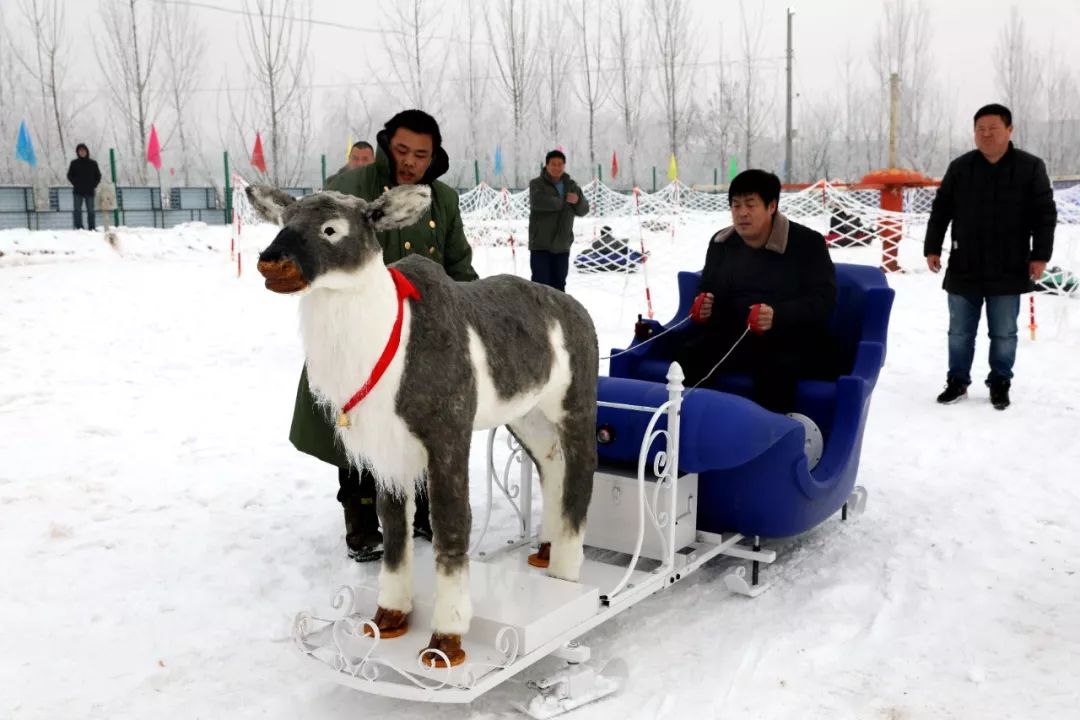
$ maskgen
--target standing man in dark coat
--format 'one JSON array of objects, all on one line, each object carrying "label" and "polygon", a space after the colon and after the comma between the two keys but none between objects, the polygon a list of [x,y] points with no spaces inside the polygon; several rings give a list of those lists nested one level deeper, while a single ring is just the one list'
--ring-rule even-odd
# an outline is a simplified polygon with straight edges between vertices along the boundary
[{"label": "standing man in dark coat", "polygon": [[530,201],[529,244],[532,281],[564,291],[569,264],[569,254],[573,239],[573,224],[575,218],[588,214],[589,204],[580,187],[565,171],[566,156],[559,150],[552,150],[546,155],[544,168],[539,176],[530,182],[529,195]]},{"label": "standing man in dark coat", "polygon": [[957,158],[949,166],[933,202],[924,242],[924,251],[930,271],[939,273],[945,229],[952,224],[950,252],[943,287],[947,291],[950,321],[948,339],[949,364],[946,389],[936,398],[939,403],[952,404],[966,397],[982,306],[985,302],[990,341],[989,354],[990,371],[986,381],[994,409],[1007,409],[1017,345],[1017,319],[1020,309],[1020,295],[1032,290],[1051,257],[1057,217],[1052,190],[1044,161],[1011,145],[1012,119],[1010,110],[995,103],[978,110],[974,117],[976,149]]},{"label": "standing man in dark coat", "polygon": [[75,229],[83,229],[81,205],[86,204],[88,230],[95,231],[94,198],[95,191],[101,180],[101,173],[97,163],[89,157],[88,147],[81,143],[76,146],[77,158],[70,163],[67,178],[73,187],[73,198],[74,202],[73,219]]},{"label": "standing man in dark coat", "polygon": [[736,175],[728,188],[733,224],[711,237],[691,318],[702,327],[677,354],[689,387],[704,380],[738,340],[738,346],[716,372],[749,372],[753,384],[751,398],[765,409],[781,413],[793,412],[797,380],[804,378],[835,378],[835,355],[828,325],[836,302],[835,270],[822,234],[790,220],[778,211],[781,182],[775,174],[753,168]]},{"label": "standing man in dark coat", "polygon": [[[442,265],[449,277],[459,281],[472,281],[478,277],[472,266],[472,251],[464,233],[457,191],[437,179],[447,172],[449,163],[437,121],[425,112],[413,109],[400,112],[389,120],[378,134],[375,162],[346,170],[327,183],[327,189],[373,201],[390,188],[400,185],[424,184],[431,188],[431,206],[416,223],[406,228],[377,233],[385,263],[390,264],[415,253]],[[352,466],[336,437],[332,418],[317,403],[310,390],[305,367],[300,378],[289,437],[296,449],[337,467],[339,484],[338,500],[344,509],[347,552],[352,559],[362,562],[378,560],[382,554],[382,541],[376,509],[376,482],[371,472]],[[426,493],[417,493],[414,533],[430,539],[432,535]]]}]

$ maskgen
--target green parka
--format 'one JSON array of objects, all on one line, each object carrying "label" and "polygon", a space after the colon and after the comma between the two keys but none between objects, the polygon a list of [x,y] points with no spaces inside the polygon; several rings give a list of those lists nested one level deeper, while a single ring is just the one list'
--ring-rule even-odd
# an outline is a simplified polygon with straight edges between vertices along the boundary
[{"label": "green parka", "polygon": [[573,225],[575,217],[585,216],[589,211],[590,206],[579,185],[565,172],[561,177],[566,194],[573,193],[579,196],[579,201],[573,205],[567,203],[546,171],[542,170],[540,176],[531,180],[529,188],[530,211],[529,224],[529,250],[562,253],[569,253],[573,240]]}]

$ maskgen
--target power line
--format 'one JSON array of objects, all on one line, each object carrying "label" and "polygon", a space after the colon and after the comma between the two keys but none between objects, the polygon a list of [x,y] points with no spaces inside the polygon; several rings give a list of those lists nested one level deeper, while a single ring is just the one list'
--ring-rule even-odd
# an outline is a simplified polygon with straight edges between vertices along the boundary
[{"label": "power line", "polygon": [[[369,28],[337,22],[293,16],[277,15],[266,13],[254,13],[244,9],[224,7],[194,0],[153,0],[156,4],[183,6],[204,9],[246,17],[268,17],[274,19],[299,22],[304,24],[328,27],[356,32],[380,35],[390,34],[395,35],[410,36],[409,32],[402,30]],[[452,41],[458,44],[493,45],[490,41],[475,41],[471,43],[456,37],[437,35],[431,35],[426,38]]]}]

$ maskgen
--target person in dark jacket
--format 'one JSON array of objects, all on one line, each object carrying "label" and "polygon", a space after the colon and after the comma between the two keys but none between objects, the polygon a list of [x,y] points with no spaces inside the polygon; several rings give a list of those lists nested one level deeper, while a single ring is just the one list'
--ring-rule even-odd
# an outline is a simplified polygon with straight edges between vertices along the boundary
[{"label": "person in dark jacket", "polygon": [[340,175],[350,170],[375,163],[375,152],[373,146],[369,143],[365,141],[358,141],[351,146],[348,158],[347,163],[330,176],[325,179],[326,187],[329,188],[332,182]]},{"label": "person in dark jacket", "polygon": [[[471,263],[472,251],[464,234],[456,190],[438,180],[449,168],[448,155],[442,146],[440,129],[435,118],[419,110],[406,110],[392,117],[378,134],[375,162],[342,172],[326,188],[372,201],[389,188],[399,185],[427,184],[432,190],[431,207],[415,224],[404,229],[377,233],[385,263],[389,264],[412,254],[418,254],[442,265],[449,276],[458,281],[472,281],[478,277]],[[296,449],[338,467],[339,491],[337,497],[344,509],[347,551],[350,557],[360,562],[378,560],[382,554],[382,542],[375,505],[376,483],[372,473],[352,466],[337,440],[332,419],[317,403],[310,390],[305,366],[300,378],[289,437]],[[416,496],[415,534],[431,539],[431,530],[426,492]]]},{"label": "person in dark jacket", "polygon": [[[729,199],[734,225],[715,233],[710,241],[692,318],[701,327],[677,354],[689,387],[721,373],[749,372],[753,383],[751,398],[767,410],[784,413],[794,410],[796,384],[800,378],[835,378],[835,358],[828,324],[834,308],[836,293],[835,270],[822,235],[785,217],[777,211],[781,185],[777,175],[753,168],[736,175],[729,187]],[[715,366],[742,336],[733,353],[713,372]]]},{"label": "person in dark jacket", "polygon": [[566,156],[559,150],[552,150],[546,155],[544,168],[539,176],[531,180],[529,190],[530,207],[529,228],[529,244],[532,281],[564,291],[569,264],[569,254],[573,239],[573,224],[575,218],[588,214],[589,204],[580,187],[565,171]]},{"label": "person in dark jacket", "polygon": [[931,272],[940,272],[943,241],[947,227],[952,224],[950,251],[943,287],[947,291],[950,321],[948,339],[949,364],[945,390],[936,398],[939,403],[952,404],[966,397],[981,311],[985,303],[990,340],[989,355],[990,371],[986,381],[994,409],[1007,409],[1017,345],[1017,323],[1021,294],[1031,291],[1051,258],[1057,216],[1052,189],[1043,160],[1012,145],[1012,113],[1003,105],[993,104],[980,108],[974,117],[976,149],[952,160],[934,199],[924,241],[924,254]]},{"label": "person in dark jacket", "polygon": [[76,148],[77,158],[70,163],[67,178],[73,187],[74,208],[73,213],[74,229],[83,229],[82,216],[82,204],[86,206],[88,227],[91,231],[95,230],[94,199],[95,191],[101,180],[101,173],[97,163],[89,157],[89,149],[85,144],[79,143]]}]

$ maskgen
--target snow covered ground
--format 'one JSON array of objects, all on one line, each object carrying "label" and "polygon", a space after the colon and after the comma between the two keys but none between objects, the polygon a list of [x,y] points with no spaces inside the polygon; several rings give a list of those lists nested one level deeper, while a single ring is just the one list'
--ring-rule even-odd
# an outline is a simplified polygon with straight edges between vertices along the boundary
[{"label": "snow covered ground", "polygon": [[[294,299],[270,294],[252,271],[255,249],[270,239],[270,227],[245,234],[243,277],[228,260],[228,229],[191,226],[171,231],[121,231],[118,252],[93,233],[0,232],[0,695],[0,718],[200,718],[515,717],[508,702],[524,694],[523,677],[466,706],[424,706],[366,696],[316,676],[289,642],[290,621],[297,611],[325,609],[333,588],[374,575],[378,567],[346,561],[334,470],[294,451],[285,439],[301,357]],[[905,242],[902,259],[914,272],[889,277],[898,294],[892,318],[889,356],[873,401],[859,480],[871,493],[867,513],[852,523],[829,522],[784,548],[777,586],[755,601],[726,594],[720,578],[729,563],[718,561],[687,581],[647,600],[585,637],[600,660],[623,658],[631,670],[625,692],[569,718],[1077,718],[1080,645],[1080,446],[1080,299],[1038,297],[1039,340],[1022,333],[1011,409],[997,413],[977,382],[969,401],[947,409],[932,402],[944,379],[946,311],[940,279],[922,270],[918,243]],[[625,344],[634,315],[645,310],[641,280],[571,277],[570,289],[592,309],[605,349]],[[650,239],[653,297],[662,320],[674,309],[674,270],[699,267],[710,228],[702,224]],[[514,268],[507,247],[477,251],[481,275]],[[1079,259],[1080,236],[1062,231],[1056,260]],[[473,452],[474,508],[481,508],[482,434]],[[490,542],[512,526],[509,510],[498,506]],[[843,250],[835,260],[874,263],[873,250]],[[986,372],[984,336],[978,346],[975,375]]]}]

